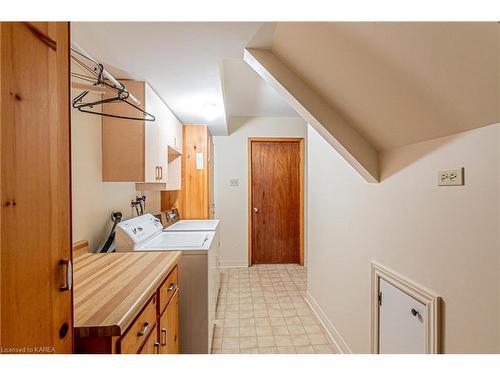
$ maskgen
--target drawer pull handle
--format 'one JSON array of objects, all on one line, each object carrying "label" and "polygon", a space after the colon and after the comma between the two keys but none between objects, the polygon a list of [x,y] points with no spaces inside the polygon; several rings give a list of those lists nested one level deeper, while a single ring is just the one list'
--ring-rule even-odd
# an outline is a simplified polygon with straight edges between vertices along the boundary
[{"label": "drawer pull handle", "polygon": [[176,288],[176,284],[175,283],[171,283],[168,288],[167,291],[171,291],[175,289]]},{"label": "drawer pull handle", "polygon": [[157,342],[155,342],[154,345],[156,352],[156,354],[160,354],[160,344]]},{"label": "drawer pull handle", "polygon": [[139,332],[138,333],[138,337],[140,337],[145,336],[149,328],[150,324],[146,322],[145,321],[143,329]]},{"label": "drawer pull handle", "polygon": [[60,287],[60,291],[68,291],[72,289],[72,283],[73,273],[71,260],[67,260],[61,259],[59,263],[62,266],[66,266],[65,285],[64,285]]},{"label": "drawer pull handle", "polygon": [[166,346],[167,344],[167,329],[163,328],[161,329],[162,337],[161,344],[162,346]]}]

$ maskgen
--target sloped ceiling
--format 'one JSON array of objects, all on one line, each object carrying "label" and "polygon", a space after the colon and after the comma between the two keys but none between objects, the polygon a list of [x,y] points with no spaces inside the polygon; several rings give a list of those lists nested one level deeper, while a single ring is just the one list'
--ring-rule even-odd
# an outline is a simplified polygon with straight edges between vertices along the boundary
[{"label": "sloped ceiling", "polygon": [[271,50],[289,68],[329,103],[332,108],[350,124],[377,150],[389,149],[500,122],[500,25],[496,23],[278,23],[275,29]]},{"label": "sloped ceiling", "polygon": [[298,117],[298,115],[282,97],[255,72],[246,62],[241,59],[224,59],[221,64],[225,108],[229,125],[229,132],[231,132],[231,117]]}]

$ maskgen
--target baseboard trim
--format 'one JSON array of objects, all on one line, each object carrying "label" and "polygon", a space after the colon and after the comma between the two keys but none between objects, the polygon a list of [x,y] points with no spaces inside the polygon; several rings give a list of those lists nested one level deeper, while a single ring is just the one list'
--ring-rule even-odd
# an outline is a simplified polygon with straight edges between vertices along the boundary
[{"label": "baseboard trim", "polygon": [[312,295],[306,290],[305,300],[326,331],[329,336],[330,340],[334,346],[337,352],[341,354],[352,354],[351,350],[334,325],[327,317],[326,315]]}]

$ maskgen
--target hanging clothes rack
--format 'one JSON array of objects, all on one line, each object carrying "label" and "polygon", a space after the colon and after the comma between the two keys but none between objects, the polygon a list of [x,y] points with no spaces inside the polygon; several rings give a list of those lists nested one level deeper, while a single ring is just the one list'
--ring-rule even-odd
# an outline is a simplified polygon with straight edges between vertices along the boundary
[{"label": "hanging clothes rack", "polygon": [[[71,75],[76,87],[89,87],[76,96],[73,100],[72,106],[82,112],[92,114],[123,119],[145,121],[155,121],[155,116],[145,111],[139,107],[140,102],[137,98],[127,91],[125,86],[117,80],[105,69],[103,65],[94,59],[79,46],[75,43],[71,44],[71,60],[74,65],[72,69]],[[138,116],[125,116],[98,111],[94,108],[103,104],[113,104],[115,103],[121,103],[135,108],[138,112]],[[103,99],[91,101],[84,101],[90,91],[94,91],[93,88],[102,93],[103,88],[114,95]]]}]

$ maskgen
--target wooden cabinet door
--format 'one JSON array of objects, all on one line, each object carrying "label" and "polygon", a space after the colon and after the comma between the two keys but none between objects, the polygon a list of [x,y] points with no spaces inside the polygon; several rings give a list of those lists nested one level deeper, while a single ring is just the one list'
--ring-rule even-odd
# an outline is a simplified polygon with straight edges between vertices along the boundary
[{"label": "wooden cabinet door", "polygon": [[[153,165],[152,170],[145,171],[145,136],[145,132],[151,128],[148,127],[151,122],[124,119],[102,116],[102,180],[105,182],[144,182],[147,173],[149,173],[147,177],[155,179],[155,169]],[[102,104],[102,112],[124,116],[138,116],[138,111],[132,107],[124,104],[111,103],[113,104]],[[140,101],[139,107],[144,109],[145,95],[145,83],[140,81],[123,80],[126,89]],[[115,92],[111,92],[102,98],[116,96]]]},{"label": "wooden cabinet door", "polygon": [[179,291],[177,291],[170,300],[165,310],[160,318],[160,354],[179,354],[179,306]]},{"label": "wooden cabinet door", "polygon": [[150,333],[149,337],[148,338],[141,349],[138,354],[160,354],[160,344],[157,339],[157,335],[156,326],[154,330],[154,331]]},{"label": "wooden cabinet door", "polygon": [[38,22],[34,23],[19,23],[1,22],[0,27],[0,52],[1,80],[0,84],[1,172],[1,260],[1,304],[0,346],[20,353],[37,353],[41,352],[72,353],[72,291],[68,288],[60,288],[66,285],[72,275],[61,261],[67,262],[71,260],[70,164],[69,23]]}]

